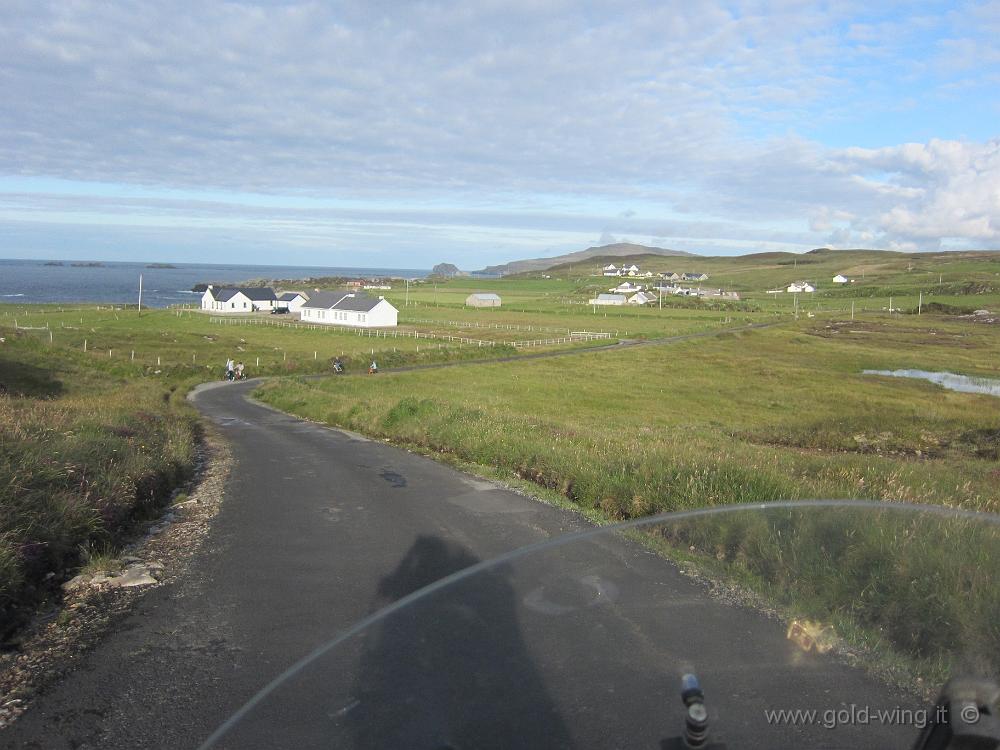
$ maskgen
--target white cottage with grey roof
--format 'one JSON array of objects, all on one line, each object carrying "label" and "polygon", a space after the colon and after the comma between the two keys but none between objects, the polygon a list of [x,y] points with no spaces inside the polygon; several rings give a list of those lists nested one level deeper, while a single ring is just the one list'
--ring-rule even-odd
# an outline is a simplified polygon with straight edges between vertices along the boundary
[{"label": "white cottage with grey roof", "polygon": [[395,327],[397,323],[398,310],[382,297],[373,297],[364,293],[343,291],[345,292],[317,292],[310,295],[309,300],[300,308],[302,322],[351,327],[373,328],[378,327]]},{"label": "white cottage with grey roof", "polygon": [[276,306],[277,298],[273,289],[269,287],[234,288],[209,285],[202,297],[201,306],[203,310],[221,313],[248,313],[258,311],[270,311]]},{"label": "white cottage with grey roof", "polygon": [[291,312],[298,312],[308,299],[306,295],[300,292],[284,292],[277,296],[276,306],[280,308],[284,308]]}]

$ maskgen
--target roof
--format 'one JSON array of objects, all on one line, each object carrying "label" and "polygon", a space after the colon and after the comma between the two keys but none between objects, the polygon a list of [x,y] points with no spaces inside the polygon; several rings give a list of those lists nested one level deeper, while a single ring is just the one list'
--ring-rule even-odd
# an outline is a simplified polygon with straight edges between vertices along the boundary
[{"label": "roof", "polygon": [[500,300],[499,294],[491,293],[474,293],[469,295],[470,298],[475,298],[483,300]]},{"label": "roof", "polygon": [[343,292],[317,292],[312,295],[303,307],[326,309],[334,309],[361,312],[368,312],[384,300],[362,293],[342,291]]},{"label": "roof", "polygon": [[215,300],[222,302],[228,301],[238,294],[242,294],[252,301],[270,301],[275,299],[275,292],[269,287],[254,287],[252,288],[219,288],[221,289],[210,288],[209,290]]},{"label": "roof", "polygon": [[305,295],[300,292],[284,292],[277,297],[278,301],[293,301],[297,297],[301,297],[304,299],[308,299]]},{"label": "roof", "polygon": [[625,297],[624,295],[616,294],[612,294],[602,293],[597,296],[597,300],[609,300],[624,301]]}]

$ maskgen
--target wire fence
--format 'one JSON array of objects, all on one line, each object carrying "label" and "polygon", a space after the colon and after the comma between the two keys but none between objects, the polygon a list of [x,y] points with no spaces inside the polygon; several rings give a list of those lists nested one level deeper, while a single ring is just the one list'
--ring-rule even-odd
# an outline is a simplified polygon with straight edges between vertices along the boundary
[{"label": "wire fence", "polygon": [[[613,334],[601,331],[595,332],[587,331],[575,332],[561,328],[557,329],[534,326],[518,326],[508,327],[509,330],[552,332],[565,332],[564,337],[530,340],[485,340],[469,337],[394,328],[353,328],[320,324],[311,324],[288,321],[276,321],[266,318],[231,318],[211,317],[210,323],[229,326],[263,326],[348,333],[362,337],[389,339],[402,338],[422,339],[453,342],[480,347],[508,346],[516,348],[566,344],[597,339],[610,339]],[[440,323],[442,321],[427,321]]]},{"label": "wire fence", "polygon": [[432,324],[464,328],[480,328],[524,332],[557,333],[564,333],[569,336],[571,332],[568,328],[558,328],[534,325],[505,324],[501,323],[486,323],[474,321],[461,321],[408,318],[402,323],[415,324]]}]

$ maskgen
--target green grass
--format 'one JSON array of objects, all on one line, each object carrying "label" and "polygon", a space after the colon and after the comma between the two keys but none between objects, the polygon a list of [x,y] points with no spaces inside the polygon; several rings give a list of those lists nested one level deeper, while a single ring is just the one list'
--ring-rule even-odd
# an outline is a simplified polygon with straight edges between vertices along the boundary
[{"label": "green grass", "polygon": [[154,517],[175,488],[192,475],[196,458],[197,418],[183,400],[184,384],[131,377],[112,362],[100,367],[84,354],[55,351],[28,336],[7,335],[0,351],[0,379],[7,391],[0,399],[0,623],[0,636],[7,635],[40,599],[96,551],[117,545],[142,521]]},{"label": "green grass", "polygon": [[[808,319],[774,329],[747,331],[672,345],[576,356],[572,362],[556,359],[387,375],[376,382],[358,377],[333,383],[295,379],[264,384],[257,397],[281,409],[492,469],[497,474],[528,480],[603,518],[617,520],[720,504],[758,503],[818,497],[928,503],[978,511],[1000,512],[1000,404],[995,397],[949,392],[929,383],[860,375],[863,369],[923,368],[1000,378],[1000,329],[940,316],[885,316],[864,321]],[[770,527],[729,530],[710,544],[711,533],[683,539],[684,543],[745,568],[742,578],[769,597],[779,595],[805,615],[823,617],[859,642],[887,643],[921,661],[924,674],[933,675],[955,655],[946,650],[950,611],[965,608],[970,587],[958,584],[968,565],[980,566],[984,547],[936,547],[930,526],[922,544],[886,543],[887,528],[866,531],[850,545],[852,557],[825,558],[831,543],[847,533],[818,523],[798,528],[794,556],[779,548]],[[980,609],[969,615],[963,633],[1000,645],[991,617],[1000,616],[996,599],[976,583]],[[868,592],[852,609],[843,602],[849,591]]]},{"label": "green grass", "polygon": [[[400,329],[424,338],[343,330],[278,327],[181,311],[45,306],[0,306],[0,382],[4,382],[0,478],[0,605],[8,611],[37,594],[46,571],[64,572],[98,549],[110,548],[135,520],[153,511],[190,466],[196,425],[182,398],[191,383],[218,378],[228,356],[247,362],[250,375],[292,375],[257,391],[262,400],[310,418],[386,438],[539,491],[598,519],[613,520],[710,505],[819,497],[921,502],[1000,512],[1000,412],[996,398],[948,392],[928,383],[862,376],[861,369],[920,368],[1000,378],[1000,328],[959,318],[970,310],[1000,306],[1000,253],[910,254],[824,251],[801,256],[773,252],[745,258],[642,258],[643,270],[704,271],[712,276],[703,286],[741,290],[741,303],[667,298],[663,307],[592,309],[585,300],[615,284],[588,264],[499,280],[454,279],[413,285],[387,293],[400,312]],[[961,556],[915,543],[903,548],[880,529],[866,530],[834,556],[827,542],[846,535],[837,525],[803,524],[790,557],[776,543],[781,526],[736,524],[669,540],[674,554],[686,554],[804,614],[831,622],[858,642],[888,643],[928,663],[944,664],[948,611],[965,616],[961,596],[979,596],[984,605],[957,624],[964,638],[982,636],[995,653],[998,640],[982,611],[1000,621],[995,601],[960,576],[964,564],[990,569],[957,531]],[[334,355],[346,358],[350,373],[360,373],[373,355],[383,368],[510,356],[515,342],[556,338],[570,331],[601,331],[615,338],[652,339],[738,327],[755,322],[780,322],[779,329],[745,330],[679,344],[557,358],[314,381],[295,376],[327,371]],[[500,309],[467,309],[463,300],[473,291],[497,291],[504,300]],[[820,290],[812,295],[764,294],[801,278],[815,281]],[[840,272],[858,280],[848,288],[835,288],[828,280]],[[852,589],[867,592],[857,607],[843,607],[843,599]],[[930,596],[925,624],[907,634]],[[888,308],[913,313],[922,294],[925,315],[891,314]]]}]

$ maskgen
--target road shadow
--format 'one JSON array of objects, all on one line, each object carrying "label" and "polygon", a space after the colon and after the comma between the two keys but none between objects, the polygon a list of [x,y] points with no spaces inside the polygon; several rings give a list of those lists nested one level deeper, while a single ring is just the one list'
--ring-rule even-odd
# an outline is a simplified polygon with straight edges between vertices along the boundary
[{"label": "road shadow", "polygon": [[[446,748],[569,747],[570,737],[524,643],[517,617],[515,592],[502,570],[488,570],[428,595],[380,622],[369,636],[361,658],[353,694],[356,704],[346,717],[356,746],[368,748]],[[391,602],[450,574],[480,561],[460,545],[430,536],[420,536],[395,571],[381,581],[378,595]]]},{"label": "road shadow", "polygon": [[37,397],[45,398],[58,396],[63,393],[64,387],[62,381],[55,378],[50,370],[25,363],[10,360],[0,356],[0,396],[5,395],[16,397]]}]

